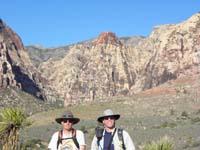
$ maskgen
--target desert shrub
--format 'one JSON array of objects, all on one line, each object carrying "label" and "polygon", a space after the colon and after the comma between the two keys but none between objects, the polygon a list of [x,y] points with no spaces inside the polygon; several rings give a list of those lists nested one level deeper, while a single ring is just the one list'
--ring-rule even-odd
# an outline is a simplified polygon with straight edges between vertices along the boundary
[{"label": "desert shrub", "polygon": [[19,145],[19,135],[20,137],[19,131],[25,127],[30,126],[32,123],[33,122],[29,120],[28,121],[26,112],[21,108],[7,107],[9,108],[4,108],[0,113],[0,144],[1,142],[0,148],[3,150],[17,150]]},{"label": "desert shrub", "polygon": [[196,114],[200,114],[200,109],[198,109],[196,113]]},{"label": "desert shrub", "polygon": [[195,147],[199,147],[200,146],[200,142],[199,139],[194,139],[194,138],[190,136],[188,137],[187,137],[185,146],[183,146],[183,149]]},{"label": "desert shrub", "polygon": [[84,133],[88,133],[87,128],[86,130],[86,126],[82,125],[80,130],[84,132]]},{"label": "desert shrub", "polygon": [[170,123],[166,121],[165,122],[158,126],[157,126],[152,127],[158,129],[165,128],[173,128],[177,126],[177,124],[175,123]]},{"label": "desert shrub", "polygon": [[200,117],[195,117],[197,118],[192,118],[191,121],[192,123],[196,123],[200,122]]},{"label": "desert shrub", "polygon": [[158,141],[157,142],[153,141],[145,145],[143,150],[174,150],[174,146],[170,141],[168,137],[164,137],[162,138]]},{"label": "desert shrub", "polygon": [[184,110],[181,114],[181,116],[185,118],[189,118],[189,116],[187,112],[185,111]]},{"label": "desert shrub", "polygon": [[30,140],[29,140],[25,143],[22,144],[20,148],[22,150],[41,150],[46,149],[46,147],[42,142],[40,139],[32,139]]},{"label": "desert shrub", "polygon": [[170,114],[171,116],[175,114],[175,110],[174,109],[170,109]]}]

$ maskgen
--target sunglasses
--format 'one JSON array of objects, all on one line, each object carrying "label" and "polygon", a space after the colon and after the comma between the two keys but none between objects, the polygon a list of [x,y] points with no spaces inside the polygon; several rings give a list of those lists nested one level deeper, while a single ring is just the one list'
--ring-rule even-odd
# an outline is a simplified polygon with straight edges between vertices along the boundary
[{"label": "sunglasses", "polygon": [[65,119],[61,121],[64,123],[68,123],[66,122],[73,123],[73,121],[68,119]]},{"label": "sunglasses", "polygon": [[113,116],[108,116],[103,118],[105,119],[103,120],[109,120],[107,119],[114,120],[115,120],[115,117]]}]

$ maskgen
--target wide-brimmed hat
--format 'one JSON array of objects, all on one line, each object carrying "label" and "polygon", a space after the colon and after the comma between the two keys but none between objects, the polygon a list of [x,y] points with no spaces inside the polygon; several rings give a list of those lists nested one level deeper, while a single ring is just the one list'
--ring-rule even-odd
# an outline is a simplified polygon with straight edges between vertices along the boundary
[{"label": "wide-brimmed hat", "polygon": [[117,120],[121,117],[120,116],[119,114],[114,114],[112,110],[110,109],[108,109],[104,111],[102,116],[98,117],[97,121],[101,122],[102,124],[103,119],[106,117],[114,117],[116,121]]},{"label": "wide-brimmed hat", "polygon": [[72,121],[74,125],[75,124],[77,123],[81,120],[79,118],[75,118],[72,113],[73,112],[67,111],[63,113],[61,117],[55,119],[55,121],[60,124],[61,124],[62,120],[67,120],[65,119]]}]

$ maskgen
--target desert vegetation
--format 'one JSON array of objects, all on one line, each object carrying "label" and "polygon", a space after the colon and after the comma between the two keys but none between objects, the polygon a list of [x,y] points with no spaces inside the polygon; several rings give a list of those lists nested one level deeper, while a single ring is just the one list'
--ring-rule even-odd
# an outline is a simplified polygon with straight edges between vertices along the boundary
[{"label": "desert vegetation", "polygon": [[47,146],[52,134],[56,131],[60,129],[60,126],[54,121],[55,117],[60,115],[66,109],[73,111],[75,115],[81,118],[81,122],[74,127],[83,131],[84,131],[87,141],[87,149],[90,149],[90,145],[94,134],[95,127],[99,125],[95,119],[101,114],[104,109],[111,108],[116,112],[121,114],[121,118],[117,122],[117,126],[123,128],[129,132],[136,146],[137,150],[198,150],[200,147],[200,136],[198,132],[200,128],[199,111],[199,99],[196,101],[192,101],[193,97],[190,95],[178,95],[170,96],[172,95],[145,97],[140,96],[128,97],[117,97],[110,99],[99,99],[93,102],[69,106],[66,108],[59,108],[35,114],[30,117],[34,121],[33,125],[28,128],[22,133],[24,142],[27,146],[38,147],[34,149],[43,149]]},{"label": "desert vegetation", "polygon": [[9,107],[9,108],[4,108],[0,114],[0,138],[1,146],[0,146],[2,150],[16,150],[20,149],[19,138],[19,133],[20,129],[24,128],[25,127],[30,125],[32,123],[29,121],[27,121],[27,116],[25,112],[20,108]]}]

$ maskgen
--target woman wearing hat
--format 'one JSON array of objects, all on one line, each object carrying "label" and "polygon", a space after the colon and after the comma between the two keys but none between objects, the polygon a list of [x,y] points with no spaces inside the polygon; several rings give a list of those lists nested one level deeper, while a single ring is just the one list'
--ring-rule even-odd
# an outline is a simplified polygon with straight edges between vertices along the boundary
[{"label": "woman wearing hat", "polygon": [[119,119],[120,117],[120,115],[118,114],[114,114],[112,110],[108,109],[104,111],[103,115],[97,118],[97,121],[103,124],[104,128],[102,131],[97,131],[97,128],[96,130],[96,134],[93,139],[91,147],[91,150],[135,150],[135,147],[131,138],[128,133],[124,130],[115,127],[115,121]]},{"label": "woman wearing hat", "polygon": [[72,126],[80,121],[80,119],[79,118],[75,118],[71,112],[69,111],[67,112],[66,112],[60,117],[55,119],[56,122],[62,125],[62,130],[55,132],[52,137],[48,146],[48,149],[51,150],[85,150],[86,148],[85,140],[83,132],[79,130],[75,130]]}]

